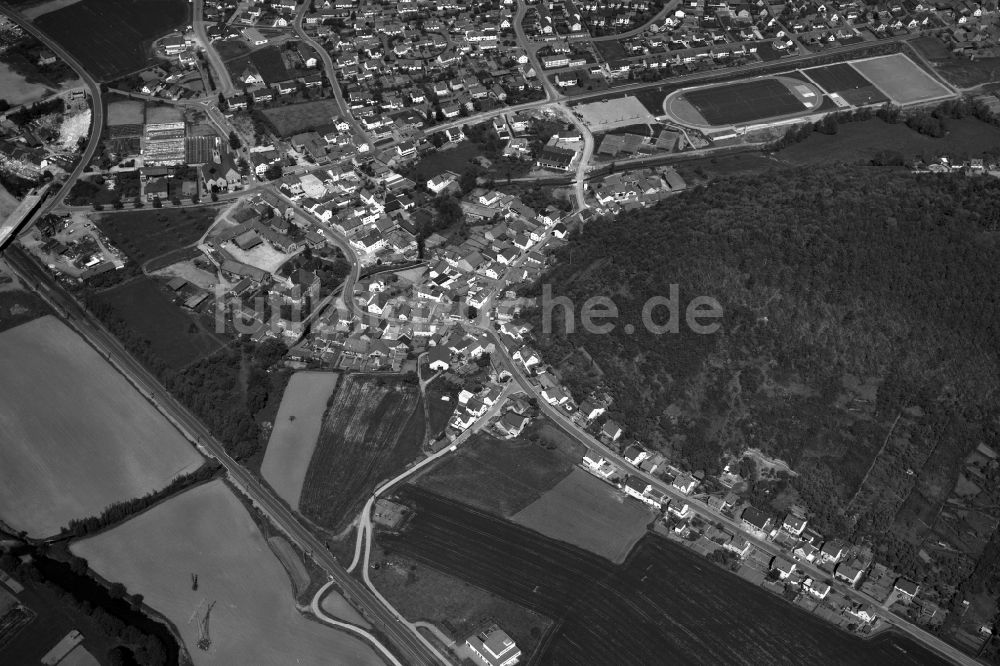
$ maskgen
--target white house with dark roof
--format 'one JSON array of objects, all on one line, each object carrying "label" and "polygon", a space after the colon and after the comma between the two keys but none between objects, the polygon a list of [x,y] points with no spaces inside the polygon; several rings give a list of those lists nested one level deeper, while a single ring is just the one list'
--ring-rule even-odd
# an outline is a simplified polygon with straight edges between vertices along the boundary
[{"label": "white house with dark roof", "polygon": [[785,531],[795,536],[801,536],[807,525],[807,520],[789,513],[784,520],[782,526]]}]

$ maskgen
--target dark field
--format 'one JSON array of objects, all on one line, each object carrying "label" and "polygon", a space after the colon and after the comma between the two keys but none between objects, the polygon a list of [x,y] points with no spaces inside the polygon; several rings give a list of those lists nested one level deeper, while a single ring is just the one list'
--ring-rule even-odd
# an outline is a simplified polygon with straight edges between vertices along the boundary
[{"label": "dark field", "polygon": [[[912,41],[907,44],[933,63],[934,70],[954,85],[960,87],[967,87],[994,82],[1000,80],[1000,57],[979,57],[972,59],[954,54],[937,38],[925,35]],[[919,65],[920,60],[915,60]]]},{"label": "dark field", "polygon": [[[555,428],[543,421],[537,420],[520,437],[510,440],[501,440],[482,433],[477,434],[461,447],[456,455],[448,457],[444,462],[421,474],[416,482],[420,487],[473,505],[480,509],[508,518],[529,505],[567,476],[582,458],[584,451]],[[540,444],[530,441],[536,435]]]},{"label": "dark field", "polygon": [[249,46],[241,39],[229,39],[217,41],[213,45],[222,60],[227,60],[241,56],[246,55],[250,50]]},{"label": "dark field", "polygon": [[856,106],[888,102],[888,97],[883,93],[871,82],[847,63],[839,63],[833,65],[805,70],[807,75],[828,92],[836,92],[849,103]]},{"label": "dark field", "polygon": [[39,17],[34,23],[63,46],[98,80],[107,81],[142,68],[150,61],[150,47],[153,40],[174,28],[186,24],[190,13],[187,3],[181,0],[83,0]]},{"label": "dark field", "polygon": [[360,507],[377,485],[397,474],[420,454],[425,426],[418,386],[404,382],[397,377],[349,375],[341,381],[325,416],[317,444],[303,483],[299,505],[302,514],[322,527],[338,531],[355,516]]},{"label": "dark field", "polygon": [[150,351],[172,368],[179,369],[218,350],[227,341],[214,333],[214,323],[212,317],[190,315],[178,305],[174,304],[160,285],[152,278],[140,277],[117,287],[101,293],[96,297],[99,302],[108,307],[125,322],[131,331],[149,341]]},{"label": "dark field", "polygon": [[298,133],[312,130],[332,123],[334,116],[338,115],[336,103],[330,100],[314,101],[272,108],[263,110],[262,113],[268,122],[279,136],[288,137]]},{"label": "dark field", "polygon": [[[33,293],[20,290],[5,290],[0,292],[0,332],[4,331],[42,316],[51,313],[51,309],[37,296]],[[0,277],[6,277],[5,274],[0,273]]]},{"label": "dark field", "polygon": [[[439,378],[428,385],[425,390],[428,410],[428,430],[429,436],[432,441],[442,434],[446,427],[449,420],[453,414],[457,398],[457,391],[450,388],[448,384]],[[450,400],[442,400],[446,396]]]},{"label": "dark field", "polygon": [[716,86],[685,92],[684,96],[702,115],[711,125],[725,125],[747,122],[799,112],[806,108],[779,80],[769,78],[720,86]]},{"label": "dark field", "polygon": [[852,637],[750,583],[722,571],[700,556],[652,535],[644,537],[623,566],[609,566],[606,560],[420,489],[408,487],[400,494],[418,510],[404,534],[380,536],[382,545],[554,619],[556,627],[544,643],[543,654],[531,656],[532,663],[596,665],[645,664],[845,664],[939,664],[943,661],[911,641],[891,634],[868,642]]},{"label": "dark field", "polygon": [[267,85],[273,85],[291,78],[282,58],[280,49],[274,46],[266,46],[246,55],[239,56],[227,61],[226,65],[234,79],[242,74],[250,62],[255,66]]},{"label": "dark field", "polygon": [[147,209],[106,214],[97,218],[97,225],[115,245],[124,251],[128,257],[140,264],[195,243],[213,222],[218,211],[218,206],[205,206],[167,209]]}]

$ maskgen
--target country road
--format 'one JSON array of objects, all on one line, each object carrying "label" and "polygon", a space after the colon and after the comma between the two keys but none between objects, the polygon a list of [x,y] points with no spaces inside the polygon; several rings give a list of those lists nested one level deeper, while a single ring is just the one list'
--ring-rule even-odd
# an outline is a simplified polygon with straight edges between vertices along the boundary
[{"label": "country road", "polygon": [[4,252],[8,263],[22,282],[52,305],[73,329],[79,333],[141,392],[188,438],[224,466],[231,480],[293,541],[329,574],[343,592],[360,609],[376,628],[404,658],[404,662],[416,666],[442,663],[428,640],[405,625],[394,609],[390,610],[358,580],[347,572],[319,539],[303,526],[289,508],[251,474],[227,454],[222,444],[216,440],[206,426],[173,398],[157,379],[127,352],[118,340],[110,333],[48,274],[19,248],[15,246]]},{"label": "country road", "polygon": [[204,0],[193,0],[192,9],[192,23],[197,41],[205,54],[213,72],[213,77],[217,90],[227,98],[233,94],[234,88],[231,78],[221,58],[207,34],[203,10]]}]

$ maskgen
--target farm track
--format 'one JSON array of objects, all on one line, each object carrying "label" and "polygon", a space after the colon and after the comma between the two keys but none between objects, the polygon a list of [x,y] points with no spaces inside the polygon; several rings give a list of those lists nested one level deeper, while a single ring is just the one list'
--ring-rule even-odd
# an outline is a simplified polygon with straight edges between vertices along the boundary
[{"label": "farm track", "polygon": [[381,545],[551,618],[558,625],[545,640],[544,653],[529,656],[531,663],[596,665],[663,663],[666,654],[672,663],[697,664],[802,663],[802,654],[834,663],[899,663],[903,648],[909,664],[939,664],[938,656],[892,633],[868,642],[854,638],[752,584],[716,570],[714,564],[657,536],[646,535],[621,566],[491,515],[409,485],[400,491],[401,498],[416,508],[416,514],[404,534],[380,536]]}]

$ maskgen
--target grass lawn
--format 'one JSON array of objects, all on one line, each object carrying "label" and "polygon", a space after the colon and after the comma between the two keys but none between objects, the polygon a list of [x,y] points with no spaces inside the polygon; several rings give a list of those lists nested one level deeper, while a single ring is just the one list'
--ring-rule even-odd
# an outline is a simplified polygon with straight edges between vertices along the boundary
[{"label": "grass lawn", "polygon": [[945,121],[949,133],[943,138],[934,138],[920,134],[901,123],[890,125],[876,119],[862,122],[841,125],[836,135],[813,134],[806,140],[777,152],[775,156],[779,161],[791,165],[831,164],[840,162],[851,163],[868,163],[876,153],[883,151],[896,151],[908,160],[923,155],[930,157],[946,153],[954,158],[981,156],[984,150],[1000,143],[1000,129],[972,118],[959,120],[949,119]]},{"label": "grass lawn", "polygon": [[227,61],[248,54],[250,50],[249,46],[241,39],[217,40],[213,45],[222,60]]},{"label": "grass lawn", "polygon": [[619,564],[623,563],[633,547],[646,532],[646,527],[656,516],[651,509],[615,490],[612,486],[577,468],[550,491],[511,518],[515,522],[550,537],[578,546]]},{"label": "grass lawn", "polygon": [[369,572],[372,582],[403,616],[412,621],[426,621],[434,624],[460,644],[486,621],[495,621],[511,636],[526,655],[532,654],[540,639],[552,624],[551,620],[533,611],[401,555],[375,547],[370,561],[378,567]]},{"label": "grass lawn", "polygon": [[197,469],[204,460],[173,426],[96,351],[60,321],[52,317],[43,317],[0,334],[0,433],[0,506],[3,520],[14,528],[39,537],[55,534],[72,519],[97,515],[111,503],[135,498],[165,486],[177,475]]},{"label": "grass lawn", "polygon": [[308,102],[277,107],[262,110],[261,113],[279,136],[288,137],[298,133],[309,131],[332,123],[332,118],[338,114],[336,103],[330,100],[317,100]]},{"label": "grass lawn", "polygon": [[933,63],[934,70],[955,86],[964,88],[1000,80],[1000,57],[979,57],[972,59],[951,53],[945,45],[937,38],[926,36],[914,40],[907,44]]},{"label": "grass lawn", "polygon": [[342,379],[324,418],[318,441],[306,474],[299,501],[301,513],[320,526],[337,532],[354,517],[376,485],[392,477],[420,455],[425,424],[418,386],[395,377],[356,375],[348,375]]},{"label": "grass lawn", "polygon": [[[382,660],[361,640],[307,619],[296,610],[289,576],[271,551],[249,513],[223,481],[216,481],[193,488],[162,503],[107,532],[72,544],[72,552],[85,559],[98,574],[124,584],[130,593],[143,594],[145,602],[171,620],[196,664],[356,664],[364,666],[381,666]],[[212,601],[210,650],[197,649],[201,620]],[[198,591],[191,590],[190,574],[198,573]]]},{"label": "grass lawn", "polygon": [[214,332],[214,321],[210,316],[189,314],[178,305],[174,304],[163,287],[152,278],[140,277],[96,296],[97,301],[112,310],[127,326],[135,334],[149,341],[151,352],[171,368],[180,369],[199,359],[216,351],[229,341]]},{"label": "grass lawn", "polygon": [[425,396],[428,403],[429,419],[427,427],[431,441],[435,440],[445,429],[457,403],[458,390],[450,387],[448,383],[439,378],[427,386],[425,390]]},{"label": "grass lawn", "polygon": [[537,418],[520,437],[512,440],[501,440],[482,433],[476,434],[454,454],[428,472],[422,472],[414,483],[420,487],[504,517],[509,517],[519,512],[557,484],[571,472],[584,453],[582,448],[556,428],[543,420]]},{"label": "grass lawn", "polygon": [[460,174],[466,169],[470,160],[482,154],[482,147],[470,141],[464,141],[451,148],[436,151],[424,157],[413,165],[408,172],[418,183],[423,182],[440,173],[447,170]]},{"label": "grass lawn", "polygon": [[145,209],[103,214],[96,218],[97,226],[107,235],[113,244],[123,250],[128,257],[140,264],[195,243],[213,222],[219,211],[219,206],[191,207],[163,209]]}]

